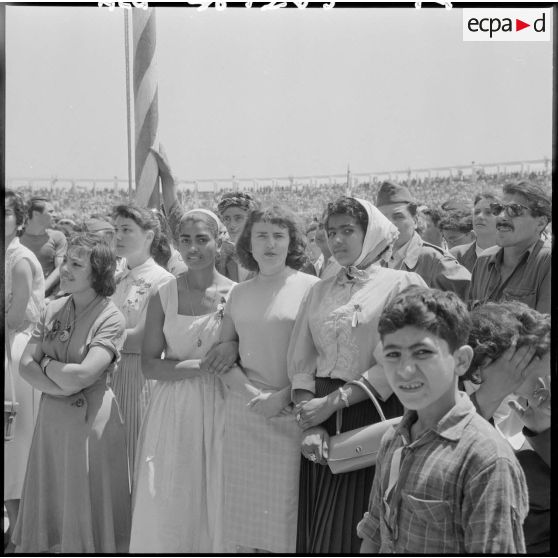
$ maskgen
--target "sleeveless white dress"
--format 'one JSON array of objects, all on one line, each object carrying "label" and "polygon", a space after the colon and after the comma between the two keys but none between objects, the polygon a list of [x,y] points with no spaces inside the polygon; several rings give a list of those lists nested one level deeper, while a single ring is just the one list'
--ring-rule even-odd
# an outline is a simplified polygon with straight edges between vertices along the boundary
[{"label": "sleeveless white dress", "polygon": [[[224,426],[224,387],[219,377],[209,374],[178,381],[155,381],[148,409],[139,436],[134,478],[132,530],[130,553],[222,553],[222,480],[223,474],[222,449]],[[222,311],[200,316],[178,315],[177,279],[172,279],[158,289],[165,315],[164,328],[167,358],[175,360],[201,359],[215,341],[220,323]]]}]

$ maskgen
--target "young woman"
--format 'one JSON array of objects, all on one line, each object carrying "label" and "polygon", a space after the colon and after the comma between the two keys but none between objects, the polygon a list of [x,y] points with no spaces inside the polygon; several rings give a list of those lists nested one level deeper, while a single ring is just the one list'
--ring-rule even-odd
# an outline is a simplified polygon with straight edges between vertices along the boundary
[{"label": "young woman", "polygon": [[[237,250],[242,266],[258,273],[254,278],[236,285],[231,292],[225,311],[220,338],[221,343],[207,356],[208,368],[218,372],[227,367],[236,356],[219,366],[218,360],[228,360],[219,354],[224,346],[238,347],[241,367],[250,383],[227,391],[224,455],[225,469],[225,539],[227,552],[246,552],[265,551],[282,554],[295,551],[298,493],[298,470],[300,458],[300,434],[290,409],[290,384],[287,374],[286,354],[291,333],[300,304],[307,291],[318,279],[297,270],[304,260],[304,235],[295,217],[289,210],[275,206],[264,210],[254,210],[248,218],[237,244]],[[224,381],[229,383],[232,370],[224,374]]]},{"label": "young woman", "polygon": [[341,412],[342,432],[380,421],[379,415],[362,390],[348,382],[360,378],[364,373],[372,388],[384,402],[382,406],[386,418],[402,415],[402,407],[388,386],[380,366],[375,363],[374,351],[379,342],[377,326],[383,305],[409,284],[426,285],[417,274],[381,267],[382,259],[389,259],[398,231],[371,203],[360,199],[343,197],[328,205],[325,223],[329,247],[334,257],[342,267],[336,276],[321,281],[312,287],[300,310],[292,335],[288,353],[288,366],[298,424],[303,431],[297,542],[296,551],[303,554],[324,553],[358,553],[361,542],[356,533],[356,526],[366,510],[374,472],[373,467],[337,475],[332,474],[327,466],[327,448],[329,437],[336,433],[336,410]]},{"label": "young woman", "polygon": [[157,219],[150,210],[133,206],[122,205],[115,208],[114,215],[116,254],[126,259],[126,264],[123,269],[116,277],[116,290],[112,299],[126,318],[127,336],[122,352],[122,358],[113,379],[113,389],[121,409],[126,427],[126,438],[131,473],[134,469],[136,444],[142,420],[149,401],[152,385],[152,381],[146,381],[141,369],[141,346],[145,321],[145,315],[149,298],[155,293],[160,285],[174,276],[163,267],[170,256],[170,248],[168,240],[162,235]]},{"label": "young woman", "polygon": [[125,325],[123,316],[109,298],[115,289],[114,274],[117,259],[113,250],[97,236],[85,233],[71,237],[65,259],[60,269],[60,287],[68,296],[51,301],[44,312],[21,359],[20,373],[36,389],[43,392],[28,461],[20,509],[13,538],[17,552],[36,554],[43,553],[128,553],[130,522],[130,492],[124,428],[113,393],[108,385],[108,378],[115,368],[124,339]]},{"label": "young woman", "polygon": [[133,517],[130,551],[145,553],[222,553],[222,478],[223,470],[222,449],[224,426],[224,388],[219,377],[200,366],[201,360],[216,340],[227,296],[234,283],[216,271],[215,260],[219,244],[219,220],[212,212],[201,209],[186,212],[180,223],[179,233],[181,257],[188,265],[188,271],[161,286],[148,304],[144,343],[142,349],[142,370],[146,378],[156,381],[139,438],[135,472]]},{"label": "young woman", "polygon": [[26,465],[39,403],[39,393],[20,378],[19,369],[20,358],[44,307],[44,278],[42,268],[36,256],[19,242],[18,231],[24,223],[25,207],[23,199],[12,190],[5,191],[5,270],[4,274],[5,288],[5,386],[4,391],[6,400],[12,400],[15,391],[15,400],[18,404],[13,439],[4,444],[4,501],[9,521],[9,535],[13,530],[18,512]]},{"label": "young woman", "polygon": [[513,436],[507,436],[525,473],[529,491],[529,512],[523,524],[527,554],[549,554],[551,550],[550,503],[551,463],[550,348],[551,320],[550,315],[540,313],[520,302],[489,303],[475,308],[471,311],[472,328],[468,343],[475,351],[469,372],[462,378],[480,385],[471,397],[479,412],[486,420],[491,420],[500,427],[496,414],[505,400],[520,424]]}]

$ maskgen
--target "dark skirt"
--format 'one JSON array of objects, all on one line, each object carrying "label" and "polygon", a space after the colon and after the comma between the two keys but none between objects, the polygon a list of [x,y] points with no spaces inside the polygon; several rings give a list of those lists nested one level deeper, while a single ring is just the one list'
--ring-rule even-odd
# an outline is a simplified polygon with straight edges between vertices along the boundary
[{"label": "dark skirt", "polygon": [[[369,495],[376,467],[371,467],[347,473],[333,475],[328,466],[314,463],[302,457],[299,486],[299,504],[296,551],[301,554],[332,553],[359,554],[361,541],[356,532],[356,527],[368,508]],[[343,410],[342,425],[341,431],[343,432],[378,422],[380,418],[373,404],[368,399]],[[323,397],[345,385],[345,381],[326,378],[316,378],[315,397]],[[379,402],[387,419],[403,415],[403,407],[393,394],[386,402]],[[325,428],[330,436],[336,435],[336,413],[320,425]]]}]

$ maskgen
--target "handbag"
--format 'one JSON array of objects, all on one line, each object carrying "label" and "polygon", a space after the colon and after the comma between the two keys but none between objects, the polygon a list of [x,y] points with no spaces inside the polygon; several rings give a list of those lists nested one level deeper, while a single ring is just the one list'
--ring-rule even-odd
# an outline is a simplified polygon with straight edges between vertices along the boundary
[{"label": "handbag", "polygon": [[394,427],[401,421],[402,417],[386,419],[378,401],[372,392],[363,382],[357,380],[350,382],[362,388],[371,400],[381,418],[380,422],[341,433],[341,410],[337,411],[336,435],[330,437],[329,446],[328,466],[333,474],[346,473],[375,465],[382,437],[389,428]]},{"label": "handbag", "polygon": [[8,339],[9,336],[6,335],[5,340],[5,348],[7,360],[7,368],[5,372],[8,374],[11,394],[11,400],[4,400],[4,442],[14,440],[15,434],[15,422],[17,413],[17,409],[19,405],[16,399],[15,389],[12,366],[11,351]]}]

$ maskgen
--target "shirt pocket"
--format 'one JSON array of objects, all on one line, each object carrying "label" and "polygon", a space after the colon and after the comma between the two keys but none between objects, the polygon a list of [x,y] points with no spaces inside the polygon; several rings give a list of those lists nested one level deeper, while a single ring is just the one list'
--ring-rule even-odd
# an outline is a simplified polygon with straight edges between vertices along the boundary
[{"label": "shirt pocket", "polygon": [[410,512],[418,519],[428,524],[441,524],[448,520],[451,516],[452,508],[450,503],[445,500],[431,500],[421,499],[411,495],[402,493],[403,505],[407,506]]},{"label": "shirt pocket", "polygon": [[536,305],[536,290],[532,289],[516,289],[508,289],[504,290],[502,300],[505,301],[518,301],[523,303],[527,305],[533,309]]}]

